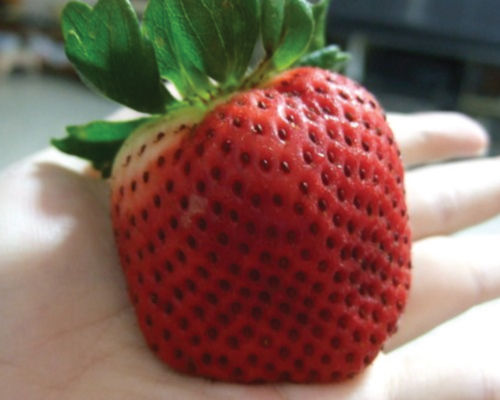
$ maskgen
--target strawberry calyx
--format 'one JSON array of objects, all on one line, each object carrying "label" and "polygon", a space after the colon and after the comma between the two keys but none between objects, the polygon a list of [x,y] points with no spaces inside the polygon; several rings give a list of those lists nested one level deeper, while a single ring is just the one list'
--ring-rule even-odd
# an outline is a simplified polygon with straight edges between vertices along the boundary
[{"label": "strawberry calyx", "polygon": [[[90,160],[95,168],[105,177],[109,176],[115,155],[129,136],[147,124],[189,108],[207,113],[214,104],[236,92],[256,87],[277,74],[291,67],[309,65],[337,71],[348,57],[335,46],[325,47],[325,23],[329,0],[321,0],[311,3],[306,0],[198,0],[194,1],[176,0],[150,0],[141,24],[129,0],[99,0],[94,7],[78,1],[69,2],[61,15],[66,54],[85,83],[99,94],[132,109],[151,115],[137,120],[120,122],[97,121],[86,125],[68,127],[66,138],[52,140],[53,145],[64,152]],[[263,48],[264,58],[251,69],[258,47]]]}]

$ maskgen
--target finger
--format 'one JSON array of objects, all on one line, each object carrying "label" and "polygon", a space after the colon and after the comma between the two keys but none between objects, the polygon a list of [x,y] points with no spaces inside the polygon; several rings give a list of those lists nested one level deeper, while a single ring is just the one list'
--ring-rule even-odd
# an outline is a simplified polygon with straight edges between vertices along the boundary
[{"label": "finger", "polygon": [[407,199],[410,217],[410,222],[415,240],[433,235],[448,234],[484,221],[500,213],[500,174],[494,172],[499,170],[500,164],[500,158],[461,162],[424,168],[408,173],[406,180]]},{"label": "finger", "polygon": [[435,161],[455,158],[475,156],[484,153],[488,146],[488,136],[484,128],[474,120],[462,114],[439,112],[435,113],[422,113],[405,115],[401,114],[390,114],[387,119],[393,130],[400,147],[403,159],[407,166],[429,163]]},{"label": "finger", "polygon": [[418,337],[444,322],[462,313],[475,305],[500,297],[500,260],[498,253],[499,236],[463,236],[451,238],[442,237],[429,239],[415,243],[413,251],[413,285],[407,307],[398,332],[387,345],[386,349],[390,351]]},{"label": "finger", "polygon": [[500,325],[496,316],[500,314],[500,299],[473,309],[467,313],[443,325],[421,338],[389,354],[384,360],[387,365],[386,370],[391,374],[389,399],[410,400],[432,399],[437,400],[491,400],[500,398],[500,368],[498,368],[498,360],[500,356],[500,347],[497,342],[500,335]]}]

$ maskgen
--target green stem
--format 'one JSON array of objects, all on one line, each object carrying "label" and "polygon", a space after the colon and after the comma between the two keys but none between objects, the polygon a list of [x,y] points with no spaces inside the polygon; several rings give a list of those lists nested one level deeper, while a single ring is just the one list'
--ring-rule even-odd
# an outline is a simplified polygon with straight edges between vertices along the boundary
[{"label": "green stem", "polygon": [[272,61],[272,57],[266,56],[259,64],[256,69],[247,76],[241,86],[242,89],[249,89],[257,86],[261,83],[267,80],[267,78],[271,76],[273,72],[276,72]]}]

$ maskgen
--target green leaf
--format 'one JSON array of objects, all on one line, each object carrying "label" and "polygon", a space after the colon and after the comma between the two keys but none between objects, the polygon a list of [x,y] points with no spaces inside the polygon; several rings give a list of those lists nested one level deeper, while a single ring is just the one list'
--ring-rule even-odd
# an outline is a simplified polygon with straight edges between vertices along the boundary
[{"label": "green leaf", "polygon": [[[314,23],[312,11],[310,6],[306,0],[275,0],[266,5],[266,0],[263,5],[262,26],[262,34],[268,55],[274,68],[279,71],[283,70],[294,64],[298,60],[308,47],[314,27]],[[277,15],[277,20],[273,22],[273,15]],[[284,14],[281,20],[281,13]],[[278,30],[278,28],[281,21],[281,26]],[[279,29],[280,34],[277,33]]]},{"label": "green leaf", "polygon": [[317,67],[334,71],[339,71],[345,64],[349,57],[347,53],[341,51],[339,47],[334,45],[332,45],[319,50],[315,51],[304,56],[298,61],[297,66],[310,66]]},{"label": "green leaf", "polygon": [[198,95],[202,97],[207,97],[207,93],[212,87],[204,68],[202,60],[199,55],[196,46],[190,43],[189,39],[184,39],[185,36],[182,31],[182,27],[179,23],[175,21],[175,13],[172,12],[173,6],[173,2],[166,0],[151,0],[145,12],[144,23],[143,27],[144,31],[152,41],[156,54],[160,71],[162,77],[171,81],[183,97],[189,97],[193,95]]},{"label": "green leaf", "polygon": [[159,117],[147,117],[134,120],[121,122],[96,121],[86,125],[78,126],[71,126],[67,127],[67,136],[62,139],[53,139],[51,142],[56,148],[65,153],[89,160],[95,169],[101,171],[103,177],[109,177],[113,163],[113,160],[126,139],[137,129],[142,126],[157,119]]},{"label": "green leaf", "polygon": [[264,49],[268,55],[271,55],[279,45],[282,38],[282,34],[285,14],[285,0],[262,0],[262,40]]},{"label": "green leaf", "polygon": [[145,30],[152,39],[157,53],[162,74],[173,82],[183,93],[198,92],[200,87],[205,90],[209,89],[205,74],[224,85],[235,85],[246,73],[259,32],[259,0],[151,0],[146,12]]},{"label": "green leaf", "polygon": [[136,110],[149,113],[160,113],[165,111],[166,105],[176,101],[165,88],[160,77],[153,47],[148,39],[142,35],[137,17],[128,0],[99,0],[93,8],[81,2],[70,2],[63,11],[62,25],[67,55],[85,82],[104,96]]},{"label": "green leaf", "polygon": [[328,10],[331,0],[321,0],[311,5],[314,21],[314,29],[312,39],[309,45],[307,52],[310,53],[321,49],[326,46],[326,23],[328,14]]}]

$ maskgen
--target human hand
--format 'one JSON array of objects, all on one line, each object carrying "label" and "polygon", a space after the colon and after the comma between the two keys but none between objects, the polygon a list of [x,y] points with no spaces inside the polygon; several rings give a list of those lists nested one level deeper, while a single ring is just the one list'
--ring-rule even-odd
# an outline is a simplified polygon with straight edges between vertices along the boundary
[{"label": "human hand", "polygon": [[[490,173],[500,167],[500,159],[479,159],[411,169],[406,176],[407,195],[414,238],[413,256],[414,274],[411,296],[399,330],[388,343],[385,350],[364,373],[346,383],[331,385],[233,385],[178,375],[160,363],[145,345],[135,321],[112,239],[106,184],[92,174],[86,164],[50,149],[15,165],[0,175],[0,384],[2,398],[10,400],[101,400],[171,400],[175,399],[272,400],[417,400],[500,399],[500,370],[496,365],[500,357],[498,316],[500,312],[500,258],[497,250],[500,233],[490,237],[451,236],[454,232],[500,214],[500,174]],[[475,156],[485,151],[487,140],[484,131],[468,118],[455,114],[419,114],[410,116],[396,115],[390,117],[407,167],[460,157]]]}]

